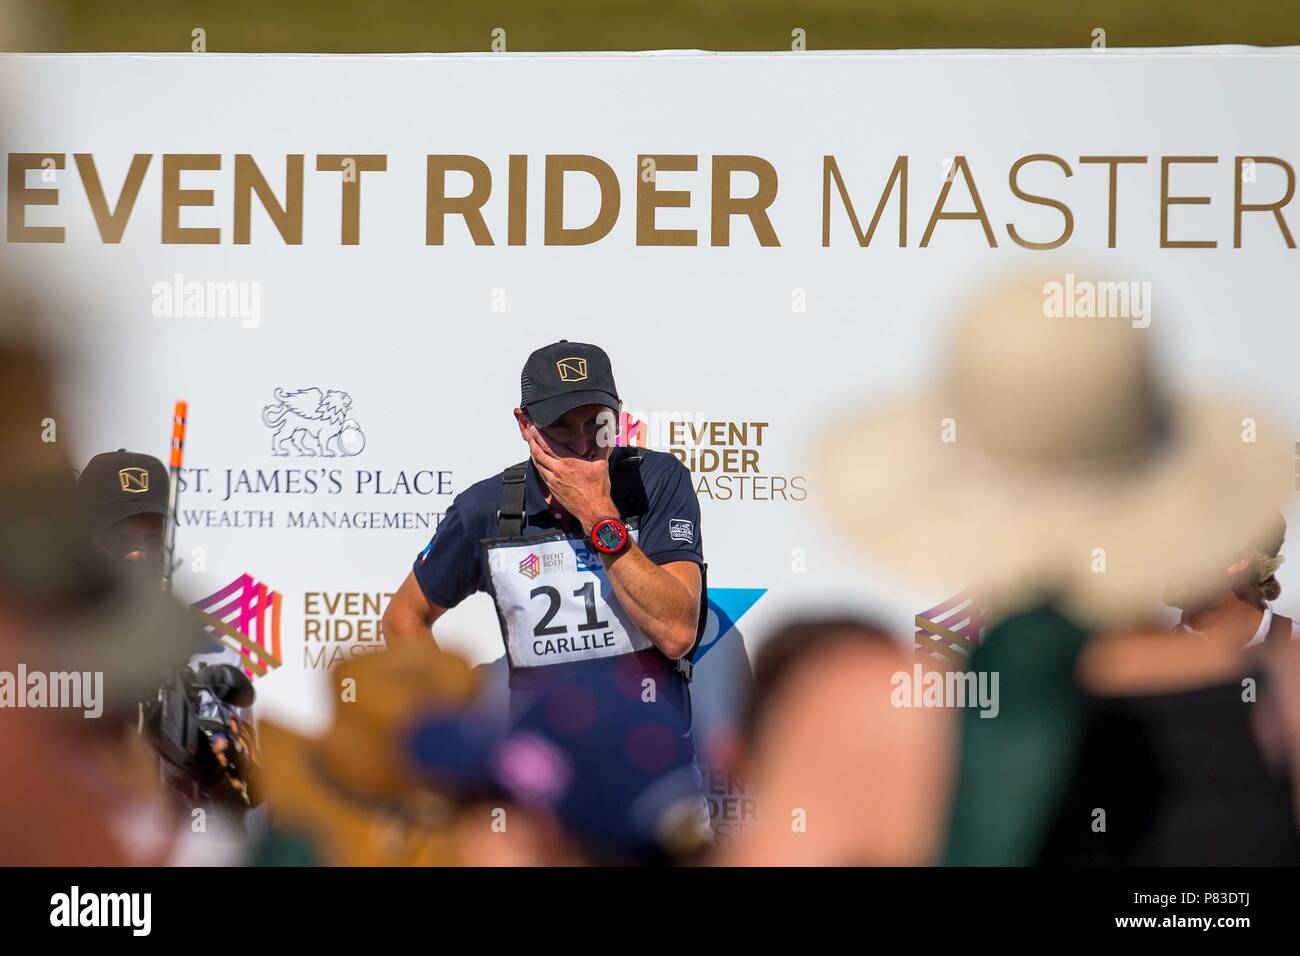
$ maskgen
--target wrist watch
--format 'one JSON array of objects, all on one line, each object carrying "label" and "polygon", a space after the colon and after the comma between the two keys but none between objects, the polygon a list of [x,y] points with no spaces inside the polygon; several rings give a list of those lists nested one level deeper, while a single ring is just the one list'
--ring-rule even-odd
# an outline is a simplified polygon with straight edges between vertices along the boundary
[{"label": "wrist watch", "polygon": [[599,520],[594,524],[588,539],[591,546],[598,552],[612,556],[620,553],[628,547],[630,539],[626,525],[617,517],[607,517]]}]

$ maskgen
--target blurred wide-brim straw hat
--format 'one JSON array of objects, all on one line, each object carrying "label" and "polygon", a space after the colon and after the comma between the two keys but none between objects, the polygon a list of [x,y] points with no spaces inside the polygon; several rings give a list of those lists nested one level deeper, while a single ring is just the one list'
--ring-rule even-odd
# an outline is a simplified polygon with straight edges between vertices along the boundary
[{"label": "blurred wide-brim straw hat", "polygon": [[821,446],[814,471],[837,524],[872,560],[918,583],[978,593],[1000,614],[1051,599],[1083,623],[1115,625],[1145,621],[1159,608],[1163,586],[1171,577],[1207,594],[1222,589],[1229,561],[1268,531],[1294,482],[1289,442],[1268,420],[1272,409],[1205,395],[1173,394],[1162,383],[1152,353],[1152,331],[1123,318],[1067,318],[1048,315],[1045,276],[1024,276],[993,286],[960,315],[933,377],[922,391],[839,419],[834,438]]},{"label": "blurred wide-brim straw hat", "polygon": [[308,736],[267,720],[259,726],[263,780],[270,819],[279,832],[309,841],[319,865],[404,866],[454,865],[460,862],[454,832],[457,808],[453,799],[419,782],[406,756],[407,729],[432,716],[459,713],[475,696],[478,684],[471,668],[461,657],[438,650],[432,642],[404,642],[342,663],[333,669],[334,720],[323,736]]}]

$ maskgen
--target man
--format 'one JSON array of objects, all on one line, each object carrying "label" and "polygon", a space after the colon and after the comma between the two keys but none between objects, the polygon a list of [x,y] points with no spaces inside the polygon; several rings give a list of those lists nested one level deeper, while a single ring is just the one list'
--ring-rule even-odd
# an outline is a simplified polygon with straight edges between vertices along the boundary
[{"label": "man", "polygon": [[[188,666],[172,676],[156,696],[145,702],[141,726],[163,762],[165,774],[175,789],[197,804],[219,803],[242,811],[259,803],[251,707],[255,698],[254,688],[242,669],[242,655],[210,638],[206,649],[190,656]],[[82,509],[90,525],[94,546],[111,560],[161,586],[165,563],[164,545],[169,475],[161,462],[152,456],[120,450],[94,456],[79,475],[77,487]]]},{"label": "man", "polygon": [[520,404],[513,412],[520,436],[529,448],[529,460],[469,487],[457,497],[389,605],[382,624],[388,641],[428,639],[436,619],[476,591],[494,597],[506,647],[513,711],[518,713],[532,696],[576,669],[586,678],[599,673],[646,701],[671,707],[683,736],[690,731],[689,662],[703,623],[705,588],[698,505],[687,469],[670,454],[615,446],[615,423],[621,406],[608,356],[597,346],[562,340],[531,353],[522,371]]},{"label": "man", "polygon": [[82,471],[78,480],[79,495],[92,529],[94,543],[110,560],[126,562],[161,578],[168,482],[168,473],[156,457],[119,450],[94,456]]}]

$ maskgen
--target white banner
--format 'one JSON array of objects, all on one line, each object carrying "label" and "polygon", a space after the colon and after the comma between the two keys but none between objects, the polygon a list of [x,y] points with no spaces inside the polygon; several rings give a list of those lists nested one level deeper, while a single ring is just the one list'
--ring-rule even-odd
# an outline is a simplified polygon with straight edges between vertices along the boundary
[{"label": "white banner", "polygon": [[[855,439],[839,427],[843,405],[932,380],[946,315],[979,282],[1029,263],[1059,269],[1063,302],[1075,303],[1084,275],[1123,281],[1124,307],[1157,335],[1181,381],[1247,390],[1267,413],[1300,413],[1295,304],[1300,298],[1293,169],[1300,160],[1300,51],[1211,49],[999,53],[334,56],[144,55],[4,56],[8,165],[5,255],[76,315],[64,396],[77,463],[119,446],[164,457],[173,400],[190,402],[176,587],[266,652],[266,676],[258,678],[262,712],[310,726],[325,714],[323,667],[377,645],[381,610],[457,493],[527,455],[511,417],[525,355],[556,338],[599,343],[611,354],[620,391],[650,446],[675,451],[695,472],[715,613],[702,670],[797,612],[870,610],[910,634],[917,613],[957,630],[968,617],[941,606],[951,595],[906,586],[857,559],[808,475],[815,438]],[[485,663],[503,652],[492,603],[479,594],[438,622],[441,642]],[[696,708],[728,710],[723,689],[699,689]]]}]

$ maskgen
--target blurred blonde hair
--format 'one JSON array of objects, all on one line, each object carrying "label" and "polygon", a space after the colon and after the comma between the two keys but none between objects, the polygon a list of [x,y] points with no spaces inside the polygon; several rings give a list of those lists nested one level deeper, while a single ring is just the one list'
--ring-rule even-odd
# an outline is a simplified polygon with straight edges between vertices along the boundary
[{"label": "blurred blonde hair", "polygon": [[1280,585],[1275,576],[1276,572],[1286,560],[1281,556],[1269,556],[1255,551],[1250,568],[1254,571],[1255,585],[1263,599],[1270,601],[1276,600],[1280,595],[1281,590]]}]

